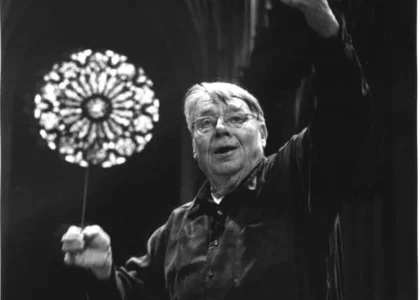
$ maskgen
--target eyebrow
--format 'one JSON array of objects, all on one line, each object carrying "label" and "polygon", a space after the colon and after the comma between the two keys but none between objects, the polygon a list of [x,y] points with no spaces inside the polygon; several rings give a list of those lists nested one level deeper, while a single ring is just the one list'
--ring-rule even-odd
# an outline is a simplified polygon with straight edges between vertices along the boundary
[{"label": "eyebrow", "polygon": [[215,115],[214,110],[213,110],[209,108],[210,109],[206,109],[201,111],[197,114],[198,116],[198,117],[210,115]]},{"label": "eyebrow", "polygon": [[237,111],[242,111],[244,110],[242,106],[238,107],[239,106],[228,106],[228,109],[226,110],[230,111],[239,112]]},{"label": "eyebrow", "polygon": [[[198,112],[197,117],[207,116],[216,115],[212,106],[210,106]],[[227,104],[227,108],[226,109],[228,113],[231,112],[238,112],[242,111],[246,112],[243,106],[234,106]],[[247,107],[249,108],[246,104],[245,107]],[[250,111],[252,112],[251,108]]]}]

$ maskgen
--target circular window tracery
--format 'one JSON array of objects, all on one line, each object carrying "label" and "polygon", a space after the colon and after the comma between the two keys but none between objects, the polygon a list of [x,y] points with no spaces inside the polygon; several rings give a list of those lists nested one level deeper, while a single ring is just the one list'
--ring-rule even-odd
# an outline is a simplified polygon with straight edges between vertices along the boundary
[{"label": "circular window tracery", "polygon": [[34,115],[41,127],[40,134],[51,149],[57,150],[66,161],[86,167],[90,164],[108,167],[124,163],[128,157],[143,150],[152,137],[151,131],[155,123],[159,121],[159,100],[155,98],[152,82],[147,76],[142,68],[138,68],[128,61],[126,56],[118,54],[110,50],[98,53],[88,49],[70,55],[68,60],[55,64],[45,76],[40,92],[35,95],[35,106]]}]

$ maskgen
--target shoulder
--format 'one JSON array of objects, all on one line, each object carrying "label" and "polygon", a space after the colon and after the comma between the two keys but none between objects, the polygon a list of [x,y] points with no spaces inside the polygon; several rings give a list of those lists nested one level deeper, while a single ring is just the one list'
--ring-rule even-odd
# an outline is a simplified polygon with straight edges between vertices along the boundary
[{"label": "shoulder", "polygon": [[309,143],[309,129],[306,127],[300,132],[294,135],[275,153],[271,155],[267,158],[266,164],[269,168],[273,164],[288,164],[292,161],[294,161],[297,159],[301,159],[307,150]]},{"label": "shoulder", "polygon": [[294,151],[303,146],[308,137],[309,133],[309,131],[308,127],[305,127],[302,131],[298,133],[293,135],[279,150],[278,152],[287,152]]},{"label": "shoulder", "polygon": [[300,180],[299,174],[304,171],[307,161],[306,157],[308,156],[309,148],[309,129],[305,128],[304,130],[294,135],[276,152],[267,157],[267,158],[264,162],[261,175],[261,182],[266,183],[275,182],[276,188],[284,189],[292,183],[290,181]]},{"label": "shoulder", "polygon": [[151,236],[150,242],[154,243],[158,243],[159,241],[166,240],[173,234],[178,230],[183,222],[184,218],[193,206],[194,201],[191,201],[175,208],[171,213],[168,218],[166,222],[156,229]]},{"label": "shoulder", "polygon": [[183,216],[191,210],[194,205],[195,201],[196,200],[193,200],[177,207],[172,211],[171,216],[176,218],[180,216]]},{"label": "shoulder", "polygon": [[172,211],[169,217],[167,224],[171,227],[177,227],[177,225],[180,225],[185,218],[190,212],[194,208],[195,200],[193,200],[177,207]]}]

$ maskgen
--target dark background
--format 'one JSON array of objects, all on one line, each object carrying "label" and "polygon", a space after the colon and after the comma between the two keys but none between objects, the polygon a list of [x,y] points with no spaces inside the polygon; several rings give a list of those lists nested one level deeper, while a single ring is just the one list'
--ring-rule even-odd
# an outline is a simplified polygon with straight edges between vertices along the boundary
[{"label": "dark background", "polygon": [[[69,225],[80,223],[85,170],[64,161],[46,146],[38,135],[33,117],[33,97],[40,79],[47,70],[66,53],[83,48],[108,49],[127,55],[132,62],[142,66],[153,82],[156,95],[161,102],[160,119],[153,132],[153,138],[143,151],[129,159],[126,164],[108,169],[94,168],[90,171],[86,222],[99,224],[111,235],[116,262],[121,263],[130,256],[144,252],[146,239],[158,225],[164,222],[170,211],[181,203],[191,200],[203,178],[192,161],[189,138],[186,132],[182,112],[183,95],[192,84],[205,80],[233,78],[216,69],[218,59],[236,46],[216,47],[217,32],[207,31],[205,36],[196,19],[207,15],[217,25],[214,14],[232,12],[233,4],[216,5],[218,1],[210,1],[211,10],[191,11],[190,1],[155,0],[141,1],[95,1],[3,0],[0,7],[2,23],[1,116],[1,300],[38,299],[83,299],[78,272],[63,266],[60,239]],[[361,160],[363,166],[361,174],[355,181],[349,199],[356,199],[343,205],[342,226],[344,239],[346,292],[349,299],[417,299],[417,222],[416,82],[416,6],[414,1],[359,1],[343,0],[341,4],[348,18],[348,26],[372,91],[374,107],[374,123],[372,133]],[[305,118],[305,113],[296,114],[296,103],[283,92],[268,87],[277,84],[275,80],[278,66],[273,58],[265,76],[253,87],[267,113],[269,136],[267,152],[274,151],[301,126]],[[276,24],[261,29],[257,42],[266,44],[266,57],[273,57],[282,44],[271,36]],[[250,64],[256,72],[266,65],[257,59]],[[195,1],[206,8],[206,1]]]}]

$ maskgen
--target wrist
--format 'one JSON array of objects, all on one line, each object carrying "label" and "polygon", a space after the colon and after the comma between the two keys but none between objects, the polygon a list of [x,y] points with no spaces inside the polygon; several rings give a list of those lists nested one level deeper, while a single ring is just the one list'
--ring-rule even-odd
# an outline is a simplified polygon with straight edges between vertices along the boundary
[{"label": "wrist", "polygon": [[103,262],[100,266],[96,266],[92,268],[91,269],[96,278],[103,281],[108,280],[111,276],[111,275],[113,267],[112,253],[110,248],[105,255]]},{"label": "wrist", "polygon": [[326,24],[322,31],[323,32],[318,32],[318,33],[321,37],[327,39],[337,37],[341,27],[333,15],[333,19],[331,19],[331,21]]},{"label": "wrist", "polygon": [[317,7],[307,6],[299,6],[300,10],[302,11],[308,24],[310,28],[315,31],[318,36],[326,39],[335,37],[339,33],[340,25],[330,7],[326,5],[322,5]]}]

